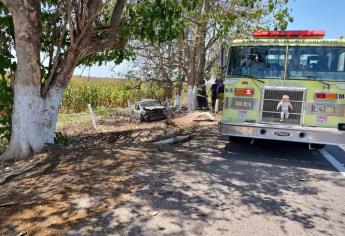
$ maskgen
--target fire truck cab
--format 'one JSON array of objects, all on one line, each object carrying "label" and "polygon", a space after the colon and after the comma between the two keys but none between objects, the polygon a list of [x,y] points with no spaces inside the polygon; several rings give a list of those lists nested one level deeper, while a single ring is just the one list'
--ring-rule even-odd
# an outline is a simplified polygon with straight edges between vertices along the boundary
[{"label": "fire truck cab", "polygon": [[325,31],[305,30],[301,31],[263,31],[255,32],[252,39],[234,40],[229,44],[225,77],[225,87],[223,117],[219,124],[221,134],[230,137],[239,137],[300,142],[312,144],[345,144],[345,39],[323,39]]}]

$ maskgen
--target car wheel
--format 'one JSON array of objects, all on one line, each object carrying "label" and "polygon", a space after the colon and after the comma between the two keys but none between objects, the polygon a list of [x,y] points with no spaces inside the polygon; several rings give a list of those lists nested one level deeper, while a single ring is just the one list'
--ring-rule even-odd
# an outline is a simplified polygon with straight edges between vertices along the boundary
[{"label": "car wheel", "polygon": [[140,114],[139,122],[141,123],[144,122],[144,118],[142,114]]}]

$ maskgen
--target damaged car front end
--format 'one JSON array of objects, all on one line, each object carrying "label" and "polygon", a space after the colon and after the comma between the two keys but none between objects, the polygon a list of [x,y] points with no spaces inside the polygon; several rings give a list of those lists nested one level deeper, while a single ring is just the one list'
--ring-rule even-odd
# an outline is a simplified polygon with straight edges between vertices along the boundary
[{"label": "damaged car front end", "polygon": [[167,108],[162,105],[157,101],[153,99],[144,99],[136,103],[134,112],[134,116],[141,122],[148,121],[160,120],[168,118],[167,117]]}]

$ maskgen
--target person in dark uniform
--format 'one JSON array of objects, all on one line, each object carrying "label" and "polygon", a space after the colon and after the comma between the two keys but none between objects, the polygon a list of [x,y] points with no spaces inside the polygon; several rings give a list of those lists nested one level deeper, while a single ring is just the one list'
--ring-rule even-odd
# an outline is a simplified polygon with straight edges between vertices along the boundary
[{"label": "person in dark uniform", "polygon": [[212,112],[215,112],[215,105],[217,97],[217,88],[219,84],[219,80],[217,79],[216,79],[214,84],[212,84],[211,89],[211,94],[212,108]]},{"label": "person in dark uniform", "polygon": [[224,84],[222,79],[220,79],[219,82],[217,89],[217,99],[219,99],[218,110],[218,111],[222,111],[223,110],[224,96]]},{"label": "person in dark uniform", "polygon": [[206,89],[205,80],[201,80],[197,86],[197,96],[198,108],[201,109],[207,109],[208,105],[207,100],[207,94]]}]

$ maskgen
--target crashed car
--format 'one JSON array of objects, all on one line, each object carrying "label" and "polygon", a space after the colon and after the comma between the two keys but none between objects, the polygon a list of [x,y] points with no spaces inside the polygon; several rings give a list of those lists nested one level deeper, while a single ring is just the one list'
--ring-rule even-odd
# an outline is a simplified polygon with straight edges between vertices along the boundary
[{"label": "crashed car", "polygon": [[167,109],[156,100],[152,99],[144,99],[136,103],[134,111],[134,117],[140,121],[140,122],[157,120],[166,119],[167,117]]}]

